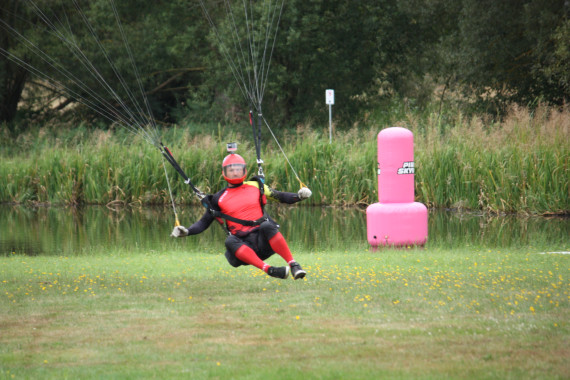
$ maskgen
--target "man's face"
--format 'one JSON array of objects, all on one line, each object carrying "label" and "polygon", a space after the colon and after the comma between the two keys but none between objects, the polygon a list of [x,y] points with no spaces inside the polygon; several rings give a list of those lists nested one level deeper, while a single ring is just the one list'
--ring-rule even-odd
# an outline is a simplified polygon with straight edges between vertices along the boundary
[{"label": "man's face", "polygon": [[232,164],[234,165],[229,165],[224,168],[226,177],[230,179],[234,179],[243,177],[245,173],[245,165],[239,164]]}]

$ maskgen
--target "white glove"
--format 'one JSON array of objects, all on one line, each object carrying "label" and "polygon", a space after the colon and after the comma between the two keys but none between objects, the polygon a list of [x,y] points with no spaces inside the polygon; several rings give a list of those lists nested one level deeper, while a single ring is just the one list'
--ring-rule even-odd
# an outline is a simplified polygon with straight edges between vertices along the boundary
[{"label": "white glove", "polygon": [[312,194],[311,190],[310,189],[306,187],[302,187],[298,192],[298,195],[301,200],[303,200],[309,198]]},{"label": "white glove", "polygon": [[175,226],[170,236],[173,237],[181,237],[188,236],[188,231],[185,227],[181,226]]}]

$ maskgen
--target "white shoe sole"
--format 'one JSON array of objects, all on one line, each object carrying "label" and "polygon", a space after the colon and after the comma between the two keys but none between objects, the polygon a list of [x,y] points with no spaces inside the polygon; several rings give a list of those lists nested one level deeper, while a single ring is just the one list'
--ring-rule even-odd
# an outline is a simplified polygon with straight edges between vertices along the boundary
[{"label": "white shoe sole", "polygon": [[306,271],[302,270],[301,270],[296,273],[295,274],[293,277],[295,280],[304,278],[306,275]]}]

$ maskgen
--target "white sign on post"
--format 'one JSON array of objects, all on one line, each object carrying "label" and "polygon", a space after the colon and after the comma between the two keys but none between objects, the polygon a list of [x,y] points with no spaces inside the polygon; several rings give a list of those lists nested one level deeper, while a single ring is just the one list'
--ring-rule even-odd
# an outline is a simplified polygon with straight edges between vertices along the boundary
[{"label": "white sign on post", "polygon": [[334,90],[330,89],[326,89],[326,102],[329,106],[329,144],[332,143],[332,105],[334,105]]},{"label": "white sign on post", "polygon": [[330,105],[334,105],[334,90],[330,89],[327,89],[326,92],[326,104]]}]

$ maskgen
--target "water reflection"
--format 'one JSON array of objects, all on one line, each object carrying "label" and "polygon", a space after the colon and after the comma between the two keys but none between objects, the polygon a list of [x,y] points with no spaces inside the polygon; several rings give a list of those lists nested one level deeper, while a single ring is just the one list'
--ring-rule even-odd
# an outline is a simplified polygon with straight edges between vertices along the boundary
[{"label": "water reflection", "polygon": [[[218,254],[224,250],[224,230],[218,226],[213,226],[200,235],[183,239],[174,239],[169,237],[173,224],[172,210],[167,208],[113,209],[105,207],[66,208],[46,207],[35,208],[0,205],[0,255],[9,255],[13,253],[32,255],[79,255],[108,249],[111,253],[117,249],[157,252],[198,248],[205,252]],[[570,218],[523,217],[507,216],[493,217],[471,213],[460,213],[445,211],[430,211],[428,227],[429,234],[427,247],[462,247],[466,245],[488,247],[531,246],[538,248],[542,246],[567,251],[570,247]],[[267,210],[281,225],[281,229],[293,250],[300,249],[318,252],[334,249],[354,251],[367,249],[365,210],[357,208],[331,208],[271,205]],[[205,209],[199,207],[186,207],[178,211],[182,224],[187,225],[199,218]]]},{"label": "water reflection", "polygon": [[471,213],[448,211],[430,211],[428,227],[429,244],[433,246],[452,247],[459,247],[467,245],[495,248],[506,247],[556,247],[567,250],[570,246],[570,218],[564,217],[519,216],[511,215],[486,215],[478,213]]}]

